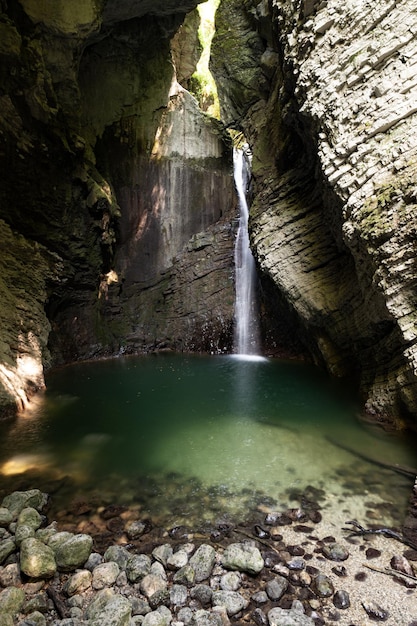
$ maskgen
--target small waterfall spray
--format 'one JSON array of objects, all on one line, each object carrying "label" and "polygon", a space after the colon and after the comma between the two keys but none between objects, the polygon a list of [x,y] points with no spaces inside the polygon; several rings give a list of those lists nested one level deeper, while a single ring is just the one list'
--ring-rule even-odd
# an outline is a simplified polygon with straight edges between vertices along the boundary
[{"label": "small waterfall spray", "polygon": [[251,252],[249,243],[248,224],[249,212],[246,195],[250,175],[248,151],[234,148],[234,178],[239,204],[240,217],[235,247],[235,282],[236,286],[235,311],[234,352],[241,355],[259,355],[259,336],[258,313],[256,286],[257,279],[255,261]]}]

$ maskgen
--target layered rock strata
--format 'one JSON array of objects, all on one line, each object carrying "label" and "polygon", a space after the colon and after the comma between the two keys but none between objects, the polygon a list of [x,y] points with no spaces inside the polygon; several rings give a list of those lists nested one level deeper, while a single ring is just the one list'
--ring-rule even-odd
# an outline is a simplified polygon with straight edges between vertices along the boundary
[{"label": "layered rock strata", "polygon": [[251,213],[251,238],[260,269],[276,285],[277,299],[288,304],[279,310],[296,318],[302,334],[319,361],[336,375],[358,375],[366,411],[376,419],[400,425],[402,417],[417,415],[415,294],[416,164],[416,52],[417,5],[412,2],[345,2],[305,0],[291,3],[265,0],[259,2],[224,2],[219,9],[212,67],[217,79],[222,102],[222,114],[227,124],[242,128],[253,150],[254,176],[254,200]]}]

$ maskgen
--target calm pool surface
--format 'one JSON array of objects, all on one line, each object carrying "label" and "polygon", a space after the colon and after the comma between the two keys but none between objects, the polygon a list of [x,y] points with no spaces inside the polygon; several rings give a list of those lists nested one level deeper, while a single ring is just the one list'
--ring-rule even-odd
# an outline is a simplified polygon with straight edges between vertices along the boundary
[{"label": "calm pool surface", "polygon": [[[0,432],[0,485],[3,491],[23,485],[55,490],[55,501],[62,506],[73,497],[88,494],[107,502],[139,504],[143,511],[161,521],[180,523],[185,519],[208,520],[217,519],[224,514],[241,515],[259,506],[282,508],[309,486],[325,492],[324,506],[344,508],[350,514],[349,506],[356,506],[358,515],[369,507],[370,497],[384,512],[384,522],[396,523],[395,511],[402,515],[413,480],[362,459],[366,456],[389,464],[417,465],[415,446],[412,441],[387,436],[364,427],[356,419],[357,408],[354,396],[309,365],[275,360],[246,360],[225,356],[218,357],[159,355],[142,357],[127,357],[66,367],[49,374],[47,381],[48,389],[14,425],[2,425]],[[359,456],[347,452],[346,448],[358,451]]]}]

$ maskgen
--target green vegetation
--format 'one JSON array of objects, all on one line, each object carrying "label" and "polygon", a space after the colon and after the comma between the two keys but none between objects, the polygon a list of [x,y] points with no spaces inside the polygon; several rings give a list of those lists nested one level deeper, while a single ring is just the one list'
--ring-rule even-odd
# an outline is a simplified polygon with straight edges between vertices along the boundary
[{"label": "green vegetation", "polygon": [[369,240],[373,240],[375,243],[380,244],[387,240],[393,235],[400,224],[407,220],[407,216],[410,210],[408,197],[410,190],[416,188],[413,177],[408,172],[406,176],[395,176],[392,180],[388,180],[375,190],[375,194],[365,202],[358,215],[363,233],[364,237]]},{"label": "green vegetation", "polygon": [[200,16],[199,39],[202,46],[202,53],[195,72],[191,78],[190,88],[198,100],[200,105],[201,109],[211,116],[220,119],[220,107],[218,97],[216,84],[212,75],[209,69],[210,54],[212,38],[215,32],[215,13],[221,0],[208,0],[198,6],[198,11]]}]

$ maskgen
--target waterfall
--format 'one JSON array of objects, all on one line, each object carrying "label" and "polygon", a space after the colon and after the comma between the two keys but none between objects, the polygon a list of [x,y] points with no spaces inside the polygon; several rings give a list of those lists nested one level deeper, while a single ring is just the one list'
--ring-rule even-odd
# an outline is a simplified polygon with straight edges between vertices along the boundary
[{"label": "waterfall", "polygon": [[241,149],[234,149],[234,178],[238,199],[240,216],[235,248],[235,319],[234,342],[234,352],[243,355],[259,355],[259,337],[258,312],[256,286],[257,279],[255,263],[249,244],[248,223],[249,213],[246,195],[250,174],[248,154]]}]

